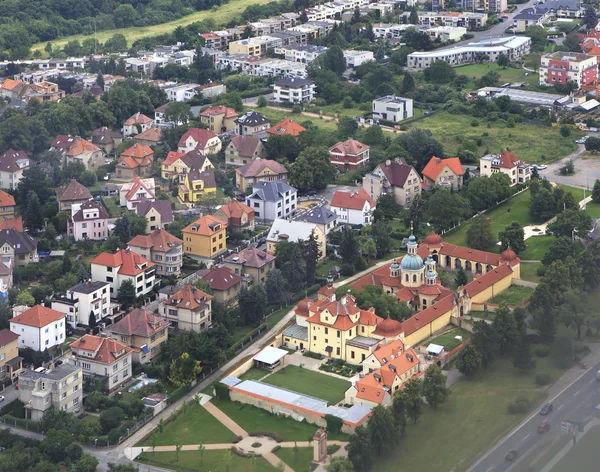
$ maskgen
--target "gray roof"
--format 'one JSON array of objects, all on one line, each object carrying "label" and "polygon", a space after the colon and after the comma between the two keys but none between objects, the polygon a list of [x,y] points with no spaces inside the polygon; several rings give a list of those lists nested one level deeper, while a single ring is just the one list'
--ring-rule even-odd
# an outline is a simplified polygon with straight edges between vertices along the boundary
[{"label": "gray roof", "polygon": [[297,77],[293,77],[291,78],[287,78],[279,80],[275,84],[276,86],[289,87],[301,87],[315,83],[313,81]]},{"label": "gray roof", "polygon": [[274,364],[282,359],[286,355],[288,354],[288,351],[270,346],[267,346],[261,351],[253,357],[253,360],[259,362],[266,364]]},{"label": "gray roof", "polygon": [[13,229],[0,230],[0,247],[7,243],[13,247],[16,254],[28,254],[37,249],[37,239],[26,233],[17,231]]},{"label": "gray roof", "polygon": [[233,376],[228,376],[224,378],[220,381],[220,382],[226,385],[231,386],[235,386],[242,382],[243,381],[238,378]]},{"label": "gray roof", "polygon": [[89,294],[97,290],[110,285],[108,282],[98,281],[93,282],[83,282],[76,285],[70,288],[69,287],[69,291],[80,293]]},{"label": "gray roof", "polygon": [[253,186],[253,193],[247,198],[254,199],[259,199],[265,201],[276,202],[285,197],[285,193],[289,191],[293,193],[296,192],[296,189],[282,181],[278,180],[277,181],[265,182],[259,182]]},{"label": "gray roof", "polygon": [[52,371],[36,372],[32,370],[25,370],[20,373],[19,377],[35,380],[41,379],[60,380],[68,376],[81,369],[82,368],[68,364],[64,364],[54,368]]},{"label": "gray roof", "polygon": [[297,339],[305,341],[308,341],[308,327],[295,324],[283,331],[283,336]]},{"label": "gray roof", "polygon": [[373,346],[379,344],[382,340],[369,337],[361,336],[357,336],[347,341],[350,344],[358,347],[361,346]]},{"label": "gray roof", "polygon": [[537,10],[534,8],[526,8],[516,15],[515,14],[514,20],[537,20],[542,17],[543,17],[545,13],[545,8],[543,11]]},{"label": "gray roof", "polygon": [[305,215],[304,219],[310,223],[315,223],[319,225],[325,225],[337,219],[337,215],[328,208],[324,206],[320,206],[311,210]]},{"label": "gray roof", "polygon": [[265,117],[266,116],[253,110],[252,110],[239,117],[235,122],[238,123],[249,126],[257,126],[270,123],[270,120]]}]

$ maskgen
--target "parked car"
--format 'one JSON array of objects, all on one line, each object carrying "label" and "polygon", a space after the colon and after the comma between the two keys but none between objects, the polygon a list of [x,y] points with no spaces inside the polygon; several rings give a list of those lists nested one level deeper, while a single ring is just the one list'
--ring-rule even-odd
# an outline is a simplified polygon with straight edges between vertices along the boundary
[{"label": "parked car", "polygon": [[547,167],[547,165],[538,165],[534,164],[533,166],[532,164],[532,168],[538,170],[538,171],[543,170],[545,170]]},{"label": "parked car", "polygon": [[2,402],[6,399],[5,398],[4,396],[0,396],[0,402]]},{"label": "parked car", "polygon": [[505,458],[507,461],[511,461],[515,459],[518,455],[518,451],[514,450],[510,450],[505,456]]},{"label": "parked car", "polygon": [[546,433],[550,428],[550,423],[549,423],[545,420],[538,425],[537,430],[538,433]]},{"label": "parked car", "polygon": [[553,409],[553,404],[551,403],[547,403],[541,408],[540,413],[540,415],[545,416],[549,414]]}]

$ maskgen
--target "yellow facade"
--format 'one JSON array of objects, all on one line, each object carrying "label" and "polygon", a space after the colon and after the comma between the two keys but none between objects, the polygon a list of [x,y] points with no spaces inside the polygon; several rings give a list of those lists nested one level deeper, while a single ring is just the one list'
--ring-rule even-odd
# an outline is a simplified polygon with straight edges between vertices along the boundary
[{"label": "yellow facade", "polygon": [[203,232],[194,229],[194,223],[183,229],[184,253],[188,255],[204,258],[212,258],[226,251],[226,224],[213,224],[212,230],[208,233]]},{"label": "yellow facade", "polygon": [[179,186],[179,190],[178,197],[181,202],[190,203],[198,202],[203,197],[216,194],[216,187],[206,187],[204,180],[191,180],[191,174],[186,174],[184,178],[184,183]]},{"label": "yellow facade", "polygon": [[4,345],[0,346],[0,358],[2,359],[0,362],[0,368],[4,373],[3,375],[13,378],[17,377],[22,368],[22,359],[17,362],[11,362],[10,365],[6,365],[8,361],[11,361],[19,356],[18,347],[18,338],[8,342]]},{"label": "yellow facade", "polygon": [[408,346],[414,346],[418,344],[427,338],[431,336],[437,331],[448,326],[451,322],[451,317],[452,311],[451,309],[444,314],[440,314],[440,316],[431,322],[416,331],[405,337],[405,344]]},{"label": "yellow facade", "polygon": [[237,126],[235,122],[237,116],[226,118],[224,118],[225,114],[216,114],[208,116],[200,116],[201,123],[205,124],[210,130],[216,134],[220,134],[227,131],[235,130]]},{"label": "yellow facade", "polygon": [[471,299],[471,303],[483,303],[489,300],[495,296],[509,288],[511,285],[513,277],[508,276],[494,284],[475,295]]},{"label": "yellow facade", "polygon": [[253,56],[261,56],[261,48],[260,44],[254,43],[250,41],[246,40],[242,40],[229,43],[229,54],[243,54]]},{"label": "yellow facade", "polygon": [[[186,174],[191,170],[189,166],[180,158],[170,164],[161,164],[161,178],[167,180],[171,180],[177,176],[180,183],[184,181]],[[214,167],[207,156],[202,163],[202,166],[198,170],[202,172],[213,169]]]}]

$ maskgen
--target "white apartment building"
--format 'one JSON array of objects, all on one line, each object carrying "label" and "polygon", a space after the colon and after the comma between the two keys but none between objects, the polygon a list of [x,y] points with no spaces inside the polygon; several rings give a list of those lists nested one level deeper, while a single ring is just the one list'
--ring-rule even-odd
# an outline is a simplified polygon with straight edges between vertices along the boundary
[{"label": "white apartment building", "polygon": [[413,100],[408,98],[397,97],[393,95],[389,95],[373,100],[372,104],[373,118],[375,120],[382,119],[395,122],[399,122],[412,117],[413,115]]},{"label": "white apartment building", "polygon": [[163,89],[167,95],[168,101],[186,102],[192,99],[197,93],[196,89],[200,86],[197,84],[181,84],[183,85],[178,85],[167,87]]},{"label": "white apartment building", "polygon": [[259,182],[254,185],[252,193],[246,198],[246,204],[254,210],[256,221],[273,221],[278,218],[286,218],[296,213],[297,199],[297,190],[293,187],[280,180],[267,182]]},{"label": "white apartment building", "polygon": [[359,66],[366,62],[372,61],[374,60],[374,56],[373,52],[369,51],[351,50],[346,50],[343,52],[347,63],[347,67],[354,68]]},{"label": "white apartment building", "polygon": [[81,204],[73,204],[71,207],[71,220],[67,222],[67,234],[76,241],[87,239],[99,241],[106,239],[109,235],[109,217],[108,213],[101,202],[85,202]]},{"label": "white apartment building", "polygon": [[431,38],[435,39],[439,38],[442,42],[455,41],[460,41],[465,34],[467,34],[467,29],[463,27],[439,26],[437,27],[429,28],[424,30]]},{"label": "white apartment building", "polygon": [[377,39],[401,39],[403,34],[406,29],[413,28],[415,27],[415,25],[407,24],[390,24],[378,23],[373,25],[373,31]]},{"label": "white apartment building", "polygon": [[324,46],[309,45],[289,44],[291,45],[277,47],[274,52],[278,55],[283,56],[285,60],[291,61],[293,62],[308,63],[312,62],[329,49]]},{"label": "white apartment building", "polygon": [[300,78],[286,78],[278,81],[273,84],[274,95],[272,99],[276,102],[289,102],[294,104],[309,103],[313,101],[315,97],[315,83],[311,80]]},{"label": "white apartment building", "polygon": [[52,300],[52,309],[66,314],[66,322],[73,327],[77,327],[78,325],[89,326],[90,317],[93,312],[97,325],[101,324],[103,319],[111,315],[113,311],[111,306],[110,295],[110,283],[103,281],[86,281],[69,288],[64,296],[55,296]]},{"label": "white apartment building", "polygon": [[277,77],[288,78],[295,77],[306,78],[307,76],[306,65],[302,63],[278,59],[268,59],[260,64],[249,73],[252,75],[267,77]]},{"label": "white apartment building", "polygon": [[23,176],[23,172],[30,168],[30,159],[24,151],[17,151],[11,149],[0,155],[0,189],[16,189]]},{"label": "white apartment building", "polygon": [[[439,11],[434,11],[432,12],[418,12],[419,25],[433,27],[438,26],[465,27],[470,31],[474,31],[479,30],[485,26],[489,16],[485,13],[463,12],[457,15],[451,12]],[[409,13],[406,12],[399,16],[402,23],[402,17],[408,17]]]},{"label": "white apartment building", "polygon": [[14,333],[19,335],[19,348],[30,348],[36,351],[43,351],[52,347],[63,343],[66,338],[66,314],[59,311],[39,305],[35,306],[10,319],[10,330]]}]

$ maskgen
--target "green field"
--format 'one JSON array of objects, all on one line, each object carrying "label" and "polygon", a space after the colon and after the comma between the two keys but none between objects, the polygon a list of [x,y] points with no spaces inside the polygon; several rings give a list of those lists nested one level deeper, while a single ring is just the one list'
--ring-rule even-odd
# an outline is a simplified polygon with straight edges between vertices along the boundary
[{"label": "green field", "polygon": [[515,306],[531,296],[534,290],[532,288],[513,285],[508,288],[508,289],[489,300],[489,303],[502,305]]},{"label": "green field", "polygon": [[521,279],[532,282],[539,283],[540,281],[540,276],[537,275],[537,269],[544,265],[540,262],[532,263],[527,263],[521,262],[520,267],[520,273]]},{"label": "green field", "polygon": [[590,202],[586,204],[586,210],[589,215],[593,218],[600,218],[600,204],[598,203],[596,203]]},{"label": "green field", "polygon": [[323,374],[293,365],[289,365],[267,377],[262,382],[328,401],[330,405],[336,404],[343,399],[346,391],[351,385],[349,381],[343,380],[329,375]]},{"label": "green field", "polygon": [[274,454],[279,458],[296,472],[305,472],[308,470],[313,459],[313,448],[299,447],[296,453],[293,448],[281,448]]},{"label": "green field", "polygon": [[242,380],[259,380],[264,377],[268,375],[269,375],[270,372],[266,370],[254,367],[253,367],[239,377]]},{"label": "green field", "polygon": [[[189,470],[204,472],[275,472],[277,469],[269,464],[264,458],[258,456],[255,460],[255,465],[253,465],[252,459],[239,456],[231,451],[225,450],[208,450],[203,453],[202,466],[200,453],[196,451],[183,451],[179,453],[179,461],[176,460],[176,452],[158,452],[154,455],[151,453],[142,453],[136,460],[141,463],[153,465],[180,472],[189,472]],[[231,463],[227,465],[225,458],[228,452],[231,458]]]},{"label": "green field", "polygon": [[519,257],[523,260],[533,260],[540,261],[548,251],[551,244],[556,238],[550,234],[545,236],[536,236],[528,238],[525,242],[527,246],[526,250],[519,254]]},{"label": "green field", "polygon": [[[337,131],[337,122],[333,120],[322,119],[314,116],[309,116],[302,114],[295,114],[287,110],[275,109],[268,107],[266,107],[259,110],[270,120],[272,125],[274,125],[278,122],[286,118],[289,118],[295,122],[300,123],[307,121],[309,121],[319,128],[328,131]],[[245,111],[251,110],[252,108],[246,106]]]},{"label": "green field", "polygon": [[[471,336],[470,332],[464,329],[456,327],[448,330],[433,339],[429,340],[426,344],[436,344],[444,347],[445,351],[448,352],[455,348]],[[456,339],[456,336],[461,336],[462,340]]]},{"label": "green field", "polygon": [[[505,69],[499,66],[495,63],[485,63],[481,64],[473,64],[454,68],[458,76],[459,75],[464,75],[473,81],[492,71],[497,72],[500,76],[499,82],[502,84],[509,82],[525,82],[531,85],[537,85],[539,80],[539,74],[530,72],[523,69],[507,68]],[[528,76],[524,76],[527,72]]]},{"label": "green field", "polygon": [[[469,148],[476,146],[476,157],[482,157],[486,150],[496,154],[500,153],[508,146],[519,157],[529,163],[543,162],[548,163],[564,157],[577,150],[576,139],[582,134],[574,130],[569,137],[562,137],[557,128],[533,124],[519,123],[513,128],[508,128],[500,121],[492,123],[491,128],[487,128],[485,118],[478,118],[479,126],[475,127],[471,126],[473,116],[452,114],[445,112],[436,112],[431,116],[420,121],[410,124],[408,128],[425,128],[431,130],[435,138],[442,143],[446,155],[455,155],[464,148],[468,140]],[[479,139],[481,145],[477,145]]]},{"label": "green field", "polygon": [[552,468],[552,472],[592,471],[598,469],[598,457],[597,448],[600,443],[600,426],[594,426],[581,437],[573,448]]}]

